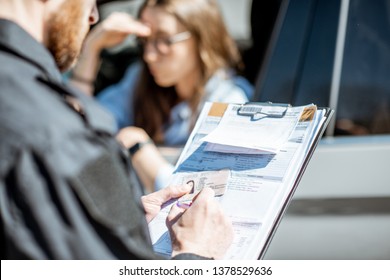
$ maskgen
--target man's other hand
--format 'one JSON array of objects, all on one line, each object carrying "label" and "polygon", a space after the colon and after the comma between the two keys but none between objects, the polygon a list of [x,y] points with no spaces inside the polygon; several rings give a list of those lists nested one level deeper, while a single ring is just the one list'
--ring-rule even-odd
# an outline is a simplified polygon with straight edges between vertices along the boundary
[{"label": "man's other hand", "polygon": [[182,186],[170,186],[162,189],[158,191],[141,197],[141,200],[145,210],[146,219],[148,223],[156,216],[161,209],[161,207],[163,204],[171,199],[180,197],[190,192],[193,186],[187,185]]}]

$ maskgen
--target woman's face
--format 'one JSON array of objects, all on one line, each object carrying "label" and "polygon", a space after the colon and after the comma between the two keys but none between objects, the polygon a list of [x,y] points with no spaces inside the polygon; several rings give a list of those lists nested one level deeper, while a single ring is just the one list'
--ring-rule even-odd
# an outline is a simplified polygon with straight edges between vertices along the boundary
[{"label": "woman's face", "polygon": [[200,70],[200,63],[195,40],[181,23],[173,16],[158,7],[147,7],[142,13],[140,18],[143,23],[151,27],[152,32],[150,37],[145,38],[144,51],[143,57],[148,66],[151,73],[155,81],[159,86],[166,87],[182,85],[192,86],[198,82],[195,79],[199,78]]}]

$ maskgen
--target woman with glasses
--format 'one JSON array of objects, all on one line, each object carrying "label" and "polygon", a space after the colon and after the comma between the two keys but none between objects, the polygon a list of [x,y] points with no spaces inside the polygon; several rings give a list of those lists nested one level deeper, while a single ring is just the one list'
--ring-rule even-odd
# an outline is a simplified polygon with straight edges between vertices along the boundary
[{"label": "woman with glasses", "polygon": [[[205,101],[245,103],[252,89],[251,85],[244,78],[237,76],[235,71],[242,66],[238,49],[225,27],[217,2],[212,0],[146,0],[139,12],[139,20],[124,19],[124,15],[114,15],[101,24],[102,28],[106,23],[106,33],[98,25],[91,33],[86,42],[86,47],[100,45],[94,48],[100,51],[102,47],[112,46],[114,42],[118,42],[128,34],[136,34],[142,50],[142,61],[130,66],[121,82],[106,89],[97,95],[98,99],[115,117],[119,133],[118,137],[133,154],[150,143],[149,136],[155,144],[170,145],[181,145],[185,143]],[[92,67],[90,63],[88,68],[78,65],[74,71],[74,80],[83,81],[78,76],[90,75]],[[82,56],[80,64],[88,60]],[[121,28],[112,28],[115,24]],[[125,34],[121,39],[120,34]]]}]

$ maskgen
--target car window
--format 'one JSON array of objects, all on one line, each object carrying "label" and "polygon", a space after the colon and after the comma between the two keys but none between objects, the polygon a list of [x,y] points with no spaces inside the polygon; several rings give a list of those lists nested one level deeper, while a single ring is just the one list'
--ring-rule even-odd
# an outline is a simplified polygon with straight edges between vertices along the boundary
[{"label": "car window", "polygon": [[[264,101],[285,102],[294,105],[300,105],[312,102],[320,106],[332,106],[336,109],[334,130],[330,134],[339,135],[353,135],[390,134],[390,84],[387,79],[390,72],[390,1],[382,0],[375,1],[365,0],[346,1],[334,0],[300,1],[296,0],[283,1],[268,49],[267,54],[258,77],[256,85],[255,101]],[[346,27],[343,40],[341,60],[336,60],[336,47],[342,21],[340,14],[342,3],[348,3],[347,11],[344,15],[346,19]],[[330,95],[332,90],[332,86],[336,85],[336,102],[332,102]],[[335,75],[335,65],[340,65],[340,76]]]},{"label": "car window", "polygon": [[379,134],[390,133],[390,85],[389,81],[390,69],[390,2],[385,0],[374,1],[364,0],[356,0],[350,2],[342,70],[337,113],[336,133],[349,135],[370,134]]}]

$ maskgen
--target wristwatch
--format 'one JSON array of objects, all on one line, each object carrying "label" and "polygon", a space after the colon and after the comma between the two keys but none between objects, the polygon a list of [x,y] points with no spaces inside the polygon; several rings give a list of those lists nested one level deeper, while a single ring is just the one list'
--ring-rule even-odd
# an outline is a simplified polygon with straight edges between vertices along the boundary
[{"label": "wristwatch", "polygon": [[128,147],[128,151],[130,155],[130,156],[134,156],[140,149],[146,145],[154,143],[153,142],[150,138],[147,140],[142,142],[138,142],[134,144],[134,145],[129,148]]}]

